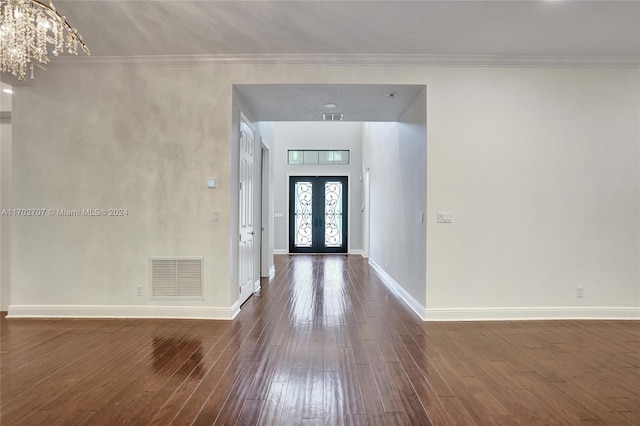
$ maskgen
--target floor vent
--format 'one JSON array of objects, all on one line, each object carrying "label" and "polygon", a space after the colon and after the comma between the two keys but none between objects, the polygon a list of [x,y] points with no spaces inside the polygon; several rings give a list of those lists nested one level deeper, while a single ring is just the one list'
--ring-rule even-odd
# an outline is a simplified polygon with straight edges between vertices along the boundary
[{"label": "floor vent", "polygon": [[203,258],[151,258],[151,296],[155,299],[203,299]]}]

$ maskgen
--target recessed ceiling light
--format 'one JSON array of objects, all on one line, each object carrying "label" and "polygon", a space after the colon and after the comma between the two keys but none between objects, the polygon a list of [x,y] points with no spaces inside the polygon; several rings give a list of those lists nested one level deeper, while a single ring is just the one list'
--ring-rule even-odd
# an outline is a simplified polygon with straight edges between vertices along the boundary
[{"label": "recessed ceiling light", "polygon": [[3,92],[10,94],[13,94],[13,90],[11,89],[3,89]]},{"label": "recessed ceiling light", "polygon": [[338,106],[334,103],[327,103],[323,106],[326,108],[335,108]]}]

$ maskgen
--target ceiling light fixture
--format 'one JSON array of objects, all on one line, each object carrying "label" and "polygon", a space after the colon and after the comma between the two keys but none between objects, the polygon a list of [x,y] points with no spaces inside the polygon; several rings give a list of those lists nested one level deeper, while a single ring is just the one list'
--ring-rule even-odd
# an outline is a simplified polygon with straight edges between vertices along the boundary
[{"label": "ceiling light fixture", "polygon": [[78,44],[86,54],[91,55],[88,47],[84,44],[83,39],[76,29],[68,24],[65,17],[59,14],[51,1],[47,5],[37,0],[0,0],[0,45],[1,67],[2,72],[10,73],[20,80],[26,80],[27,69],[30,73],[30,77],[34,79],[34,63],[44,70],[41,64],[49,63],[48,53],[48,45],[51,44],[53,48],[51,53],[56,56],[65,51],[71,54],[78,55]]},{"label": "ceiling light fixture", "polygon": [[334,103],[326,103],[324,106],[325,108],[332,109],[337,107],[338,106]]}]

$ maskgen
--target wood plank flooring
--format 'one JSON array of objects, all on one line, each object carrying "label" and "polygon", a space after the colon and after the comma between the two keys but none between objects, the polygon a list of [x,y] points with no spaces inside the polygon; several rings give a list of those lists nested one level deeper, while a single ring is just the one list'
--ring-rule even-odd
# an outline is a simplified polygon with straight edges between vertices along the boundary
[{"label": "wood plank flooring", "polygon": [[164,320],[35,320],[1,318],[1,425],[111,425],[115,424],[198,425],[640,425],[640,323],[636,321],[555,321],[422,323],[385,288],[363,258],[356,256],[276,256],[276,276],[262,282],[262,291],[251,298],[234,321]]}]

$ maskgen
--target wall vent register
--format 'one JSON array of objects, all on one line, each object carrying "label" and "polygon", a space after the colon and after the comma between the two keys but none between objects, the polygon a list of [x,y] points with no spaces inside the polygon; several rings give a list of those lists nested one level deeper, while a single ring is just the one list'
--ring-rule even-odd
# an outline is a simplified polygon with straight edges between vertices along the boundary
[{"label": "wall vent register", "polygon": [[151,295],[153,299],[203,299],[203,258],[193,258],[151,258]]},{"label": "wall vent register", "polygon": [[288,150],[288,165],[349,165],[350,159],[350,150]]},{"label": "wall vent register", "polygon": [[343,121],[343,113],[323,113],[323,121]]}]

